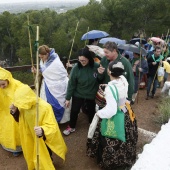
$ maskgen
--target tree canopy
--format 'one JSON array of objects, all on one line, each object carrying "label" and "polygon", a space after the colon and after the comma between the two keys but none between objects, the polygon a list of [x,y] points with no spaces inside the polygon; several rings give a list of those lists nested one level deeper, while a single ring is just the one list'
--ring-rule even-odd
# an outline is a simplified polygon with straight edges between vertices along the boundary
[{"label": "tree canopy", "polygon": [[78,49],[85,47],[85,42],[80,40],[82,35],[87,32],[89,26],[89,30],[93,30],[93,29],[106,31],[110,36],[122,39],[130,40],[134,33],[142,30],[147,37],[151,36],[161,36],[162,34],[166,35],[170,25],[170,15],[169,11],[170,7],[170,1],[168,0],[101,0],[101,2],[94,0],[90,0],[88,4],[85,6],[80,7],[73,10],[70,10],[65,13],[58,14],[54,11],[49,9],[39,10],[41,11],[34,10],[30,10],[24,13],[12,14],[7,11],[3,12],[0,16],[0,60],[8,59],[10,65],[19,64],[17,60],[21,59],[20,64],[31,64],[30,55],[28,33],[28,26],[27,17],[29,14],[31,35],[34,57],[35,53],[34,46],[36,34],[36,26],[39,25],[40,29],[40,38],[39,43],[40,45],[44,44],[54,48],[60,57],[69,56],[70,51],[74,36],[77,23],[79,20],[79,25],[74,42],[71,58],[76,58]]}]

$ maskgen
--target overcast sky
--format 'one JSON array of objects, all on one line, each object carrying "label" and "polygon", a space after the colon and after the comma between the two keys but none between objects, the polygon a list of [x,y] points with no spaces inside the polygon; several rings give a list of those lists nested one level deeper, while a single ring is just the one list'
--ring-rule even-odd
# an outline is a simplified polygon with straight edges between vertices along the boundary
[{"label": "overcast sky", "polygon": [[[26,2],[41,2],[45,1],[46,2],[50,1],[54,1],[58,2],[56,1],[61,2],[80,2],[80,0],[0,0],[0,3],[12,3],[21,2],[19,3]],[[87,2],[90,0],[82,0],[81,1]]]}]

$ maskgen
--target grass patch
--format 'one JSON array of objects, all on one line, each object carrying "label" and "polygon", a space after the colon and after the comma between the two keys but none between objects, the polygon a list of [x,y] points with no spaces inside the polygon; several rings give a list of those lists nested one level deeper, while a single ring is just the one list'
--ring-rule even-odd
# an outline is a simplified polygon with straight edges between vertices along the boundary
[{"label": "grass patch", "polygon": [[158,110],[160,114],[160,115],[157,120],[157,122],[161,124],[161,125],[167,123],[169,121],[170,117],[170,97],[169,96],[167,97],[163,97],[158,105]]}]

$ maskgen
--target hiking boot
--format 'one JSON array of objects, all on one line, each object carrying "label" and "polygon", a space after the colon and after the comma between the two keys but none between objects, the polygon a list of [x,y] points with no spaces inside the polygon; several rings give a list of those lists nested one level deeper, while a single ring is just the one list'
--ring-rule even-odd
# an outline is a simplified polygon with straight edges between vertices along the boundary
[{"label": "hiking boot", "polygon": [[17,156],[21,155],[22,152],[13,152],[13,156],[17,157]]},{"label": "hiking boot", "polygon": [[148,96],[144,99],[149,100],[149,96],[147,95]]},{"label": "hiking boot", "polygon": [[154,94],[153,95],[152,93],[151,98],[154,98]]},{"label": "hiking boot", "polygon": [[132,100],[130,103],[132,105],[136,102]]},{"label": "hiking boot", "polygon": [[64,135],[68,135],[73,132],[75,132],[75,128],[71,128],[69,125],[66,129],[66,130],[63,131],[63,132]]}]

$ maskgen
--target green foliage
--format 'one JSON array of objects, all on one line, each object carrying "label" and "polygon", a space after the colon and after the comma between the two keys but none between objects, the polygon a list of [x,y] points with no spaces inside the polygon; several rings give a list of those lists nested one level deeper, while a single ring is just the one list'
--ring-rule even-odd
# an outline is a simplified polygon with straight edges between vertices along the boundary
[{"label": "green foliage", "polygon": [[168,122],[170,118],[170,101],[169,103],[170,97],[166,97],[162,98],[162,99],[159,105],[158,106],[158,110],[160,114],[159,118],[158,116],[158,121],[160,124],[164,124]]},{"label": "green foliage", "polygon": [[28,71],[16,71],[18,72],[14,72],[12,73],[14,78],[22,82],[23,83],[30,85],[33,85],[34,83],[34,78],[32,72],[31,74],[31,70],[30,72]]},{"label": "green foliage", "polygon": [[[28,32],[28,25],[27,16],[29,16],[30,23],[33,33],[31,31],[32,54],[35,62],[36,51],[34,49],[34,44],[36,37],[36,28],[38,24],[40,29],[39,45],[47,44],[50,47],[54,48],[61,58],[64,56],[69,57],[71,48],[74,39],[74,44],[72,49],[71,58],[77,58],[77,51],[81,48],[85,46],[85,41],[80,40],[82,35],[87,32],[89,27],[89,31],[95,29],[106,31],[112,36],[122,39],[130,40],[133,34],[141,30],[145,32],[147,36],[153,35],[154,36],[162,35],[162,34],[166,35],[170,24],[170,15],[169,11],[170,7],[170,0],[101,0],[101,3],[95,0],[90,0],[87,5],[65,12],[67,13],[57,14],[56,12],[49,9],[39,10],[30,10],[24,13],[15,14],[11,14],[7,11],[1,14],[0,15],[0,60],[8,59],[10,61],[10,65],[15,65],[30,64],[30,52]],[[75,39],[74,38],[76,25],[79,20],[79,24]],[[17,61],[22,58],[22,63]]]}]

